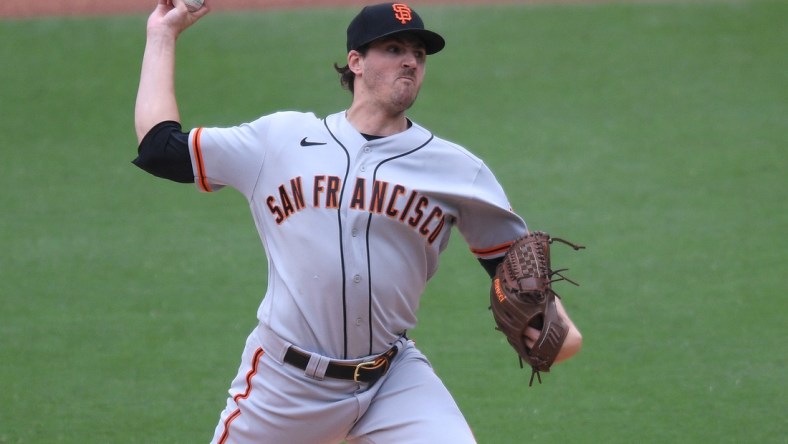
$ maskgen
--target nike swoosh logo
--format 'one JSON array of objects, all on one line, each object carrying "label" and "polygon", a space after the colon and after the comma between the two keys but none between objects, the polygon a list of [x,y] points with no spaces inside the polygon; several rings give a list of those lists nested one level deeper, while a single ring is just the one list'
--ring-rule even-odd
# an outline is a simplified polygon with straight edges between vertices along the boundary
[{"label": "nike swoosh logo", "polygon": [[328,143],[322,142],[316,142],[308,141],[306,137],[300,141],[300,145],[303,147],[312,146],[325,145]]}]

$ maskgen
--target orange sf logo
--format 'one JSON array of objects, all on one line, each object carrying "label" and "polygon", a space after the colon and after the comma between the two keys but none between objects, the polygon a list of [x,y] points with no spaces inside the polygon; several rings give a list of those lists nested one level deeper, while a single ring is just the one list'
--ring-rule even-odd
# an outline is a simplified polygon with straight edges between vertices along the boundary
[{"label": "orange sf logo", "polygon": [[405,4],[396,3],[392,5],[395,14],[395,18],[400,21],[403,25],[412,20],[411,9]]}]

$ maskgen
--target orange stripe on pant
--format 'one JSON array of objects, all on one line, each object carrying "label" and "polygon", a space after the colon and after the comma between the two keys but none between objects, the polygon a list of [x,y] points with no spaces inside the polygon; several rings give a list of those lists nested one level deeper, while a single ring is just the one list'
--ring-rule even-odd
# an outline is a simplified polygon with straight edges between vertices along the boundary
[{"label": "orange stripe on pant", "polygon": [[[246,389],[244,393],[240,393],[233,397],[236,404],[241,400],[247,399],[250,396],[252,385],[251,379],[257,374],[260,362],[260,360],[265,353],[262,348],[258,348],[256,351],[252,360],[252,367],[246,376]],[[228,416],[224,424],[224,430],[217,444],[224,444],[228,440],[230,424],[242,414],[239,406],[235,411]]]}]

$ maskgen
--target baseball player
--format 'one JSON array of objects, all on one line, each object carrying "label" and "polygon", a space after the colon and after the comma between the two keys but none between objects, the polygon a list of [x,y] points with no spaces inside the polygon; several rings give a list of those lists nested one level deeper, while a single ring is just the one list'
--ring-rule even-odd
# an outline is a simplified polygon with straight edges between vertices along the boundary
[{"label": "baseball player", "polygon": [[[454,400],[409,336],[426,283],[437,270],[439,254],[446,248],[452,228],[456,228],[490,275],[509,245],[528,231],[522,218],[513,212],[499,183],[485,164],[465,148],[440,138],[406,117],[424,79],[427,57],[444,49],[444,38],[425,28],[421,17],[405,3],[387,3],[364,7],[347,27],[347,62],[336,66],[343,84],[353,95],[349,108],[325,117],[299,112],[277,112],[238,126],[226,128],[200,127],[183,132],[174,91],[175,41],[182,32],[209,12],[210,3],[191,13],[179,2],[160,0],[147,22],[147,35],[135,112],[135,123],[139,146],[135,164],[151,174],[178,182],[194,183],[201,192],[214,192],[232,186],[246,197],[268,260],[268,287],[257,313],[259,323],[249,335],[212,443],[472,443],[476,440]],[[572,329],[557,361],[573,355],[580,348],[580,334],[560,307]],[[540,333],[535,330],[528,335],[531,343]]]}]

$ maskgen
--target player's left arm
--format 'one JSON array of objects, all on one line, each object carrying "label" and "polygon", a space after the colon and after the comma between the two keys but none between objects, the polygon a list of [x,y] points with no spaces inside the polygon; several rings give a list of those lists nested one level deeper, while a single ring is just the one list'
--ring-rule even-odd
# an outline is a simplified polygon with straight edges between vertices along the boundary
[{"label": "player's left arm", "polygon": [[[560,298],[556,298],[556,303],[557,311],[568,327],[568,333],[553,364],[557,364],[570,358],[579,352],[582,346],[582,335],[566,311]],[[485,270],[490,275],[491,279],[495,276],[495,270],[500,263],[503,262],[503,256],[498,258],[488,259],[478,259]],[[533,347],[536,340],[540,337],[541,331],[530,327],[526,328],[526,343],[529,347]]]},{"label": "player's left arm", "polygon": [[[517,232],[528,231],[524,220],[513,211],[500,211],[510,207],[502,187],[492,173],[486,166],[482,166],[475,181],[476,202],[485,202],[489,204],[475,206],[472,211],[464,213],[460,230],[465,236],[479,242],[470,242],[470,244],[485,247],[492,245],[506,245],[501,243],[505,238],[478,240],[492,233],[509,233],[508,236],[518,236]],[[558,314],[565,322],[568,328],[568,332],[553,363],[557,363],[570,358],[579,352],[582,345],[582,335],[566,311],[560,298],[556,298],[556,310]],[[477,258],[482,266],[493,280],[499,264],[503,262],[505,256],[490,257],[477,254]],[[539,339],[541,331],[529,327],[526,331],[526,342],[529,347],[533,347],[535,341]],[[476,248],[477,252],[488,251],[488,248]]]},{"label": "player's left arm", "polygon": [[491,279],[494,278],[497,266],[504,260],[503,256],[499,257],[490,259],[478,258],[479,262],[486,272],[487,272]]},{"label": "player's left arm", "polygon": [[570,358],[579,352],[582,346],[582,335],[567,313],[560,298],[556,298],[556,304],[557,310],[562,319],[565,321],[569,329],[563,344],[554,362],[555,365]]}]

